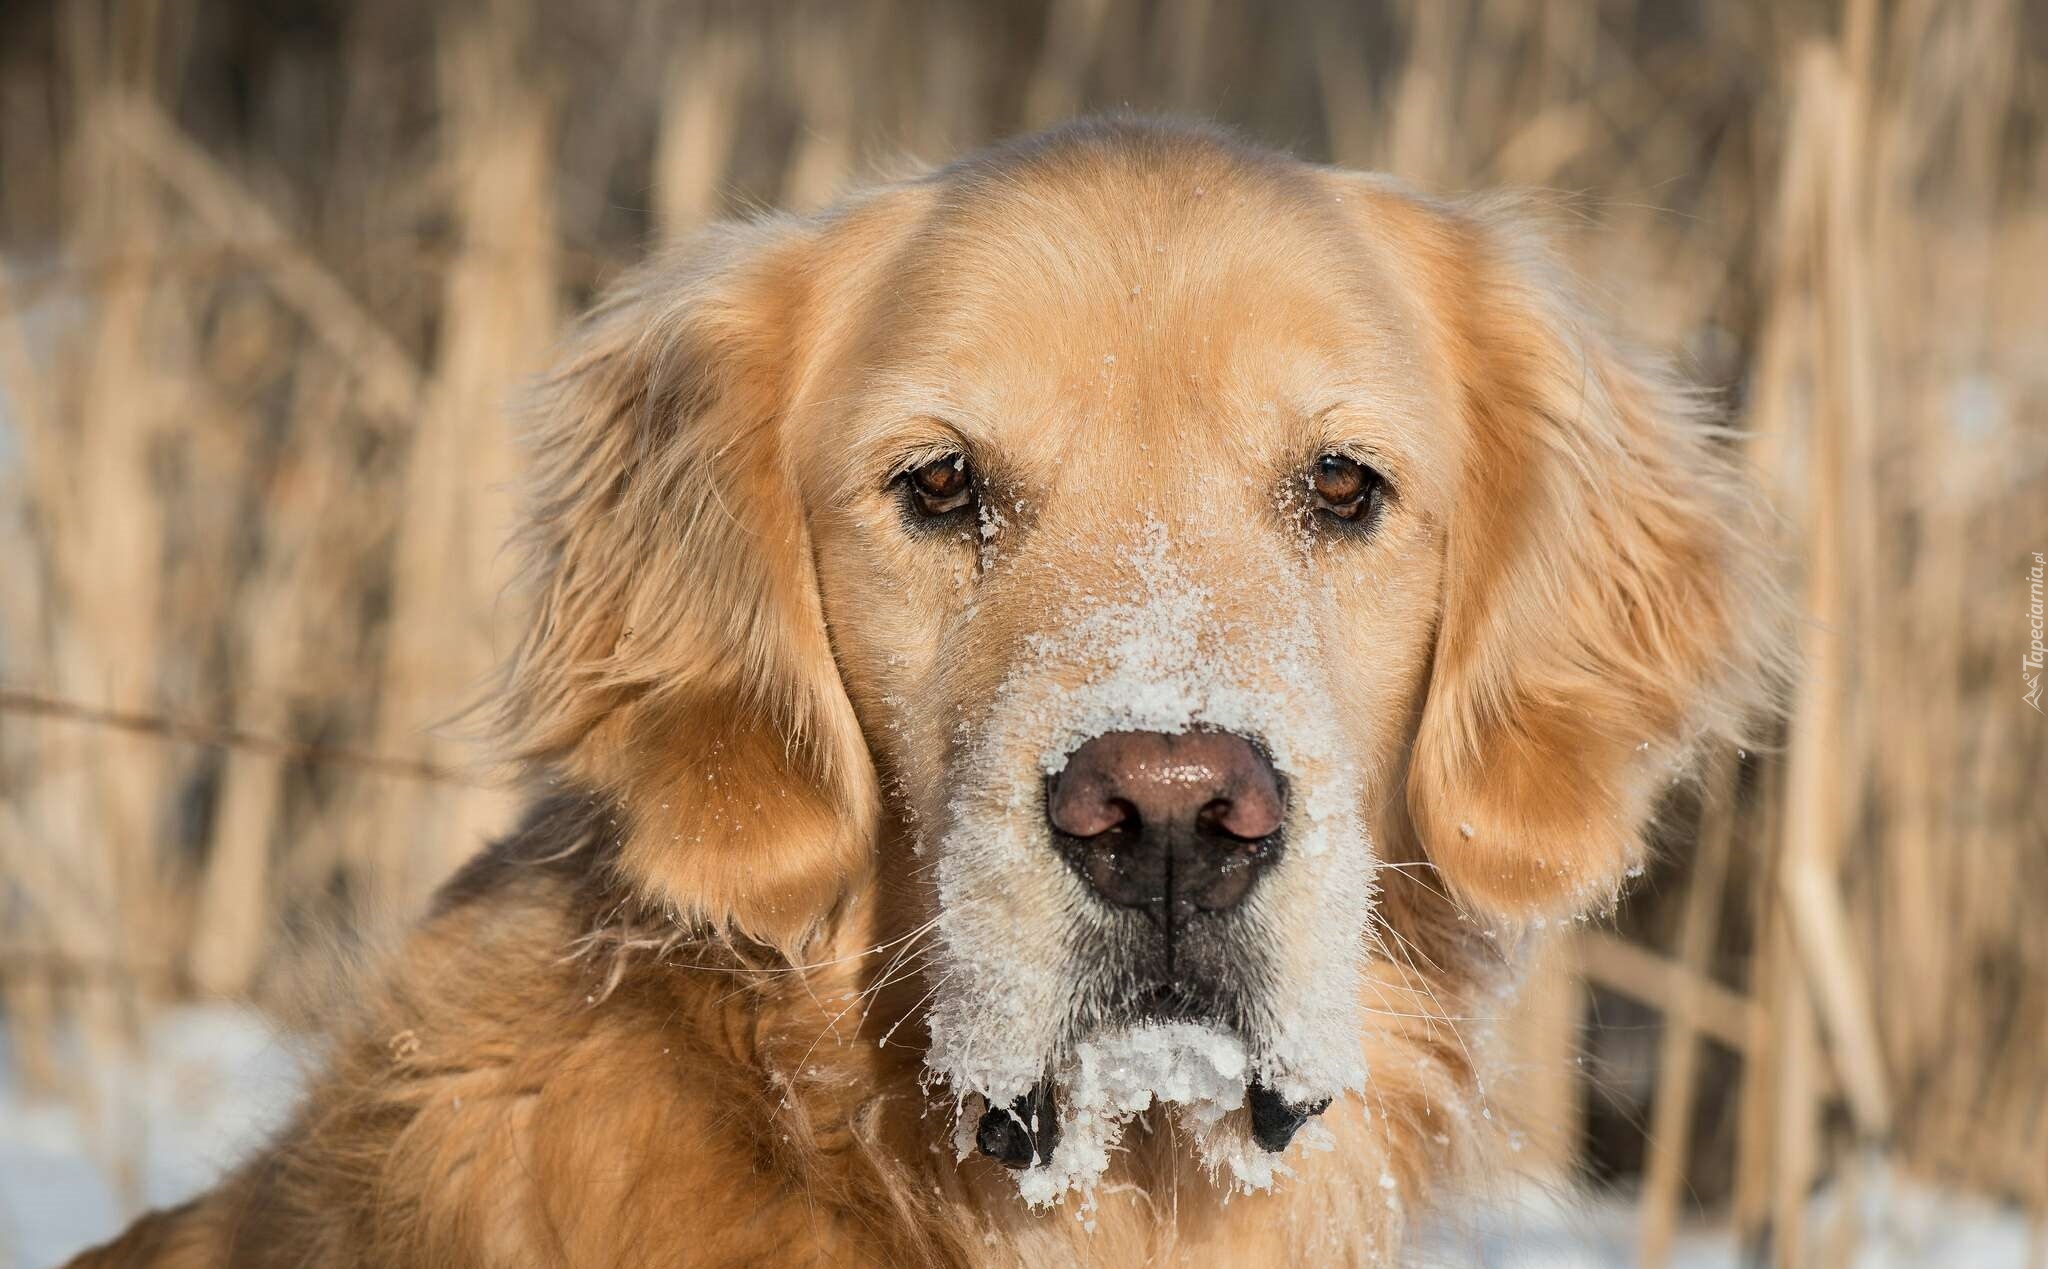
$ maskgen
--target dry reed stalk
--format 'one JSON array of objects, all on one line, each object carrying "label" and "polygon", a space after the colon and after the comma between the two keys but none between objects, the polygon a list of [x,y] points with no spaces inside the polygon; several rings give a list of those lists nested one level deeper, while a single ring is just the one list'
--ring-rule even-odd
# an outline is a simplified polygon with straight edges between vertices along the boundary
[{"label": "dry reed stalk", "polygon": [[[495,24],[465,27],[448,43],[441,70],[460,245],[445,275],[442,352],[407,463],[381,699],[380,752],[414,751],[437,765],[460,765],[469,755],[460,742],[434,732],[471,703],[509,648],[498,601],[511,579],[502,546],[512,526],[516,458],[504,406],[515,383],[538,369],[557,324],[546,112],[519,67],[531,14],[516,4],[502,4]],[[366,816],[365,856],[376,860],[383,907],[397,913],[505,824],[512,808],[504,791],[384,787],[369,794],[384,810]]]},{"label": "dry reed stalk", "polygon": [[1779,971],[1784,962],[1780,924],[1777,920],[1770,845],[1782,837],[1782,767],[1766,766],[1760,776],[1755,803],[1757,810],[1748,839],[1737,839],[1746,868],[1737,886],[1753,940],[1745,968],[1750,1008],[1742,1053],[1744,1059],[1737,1096],[1729,1217],[1740,1247],[1752,1250],[1760,1246],[1768,1222],[1775,1179],[1772,1166],[1777,1095],[1776,1037],[1773,1029],[1786,979]]},{"label": "dry reed stalk", "polygon": [[184,198],[197,216],[229,243],[261,243],[260,263],[281,297],[299,311],[312,329],[327,340],[338,358],[362,374],[366,405],[396,422],[413,417],[424,398],[421,376],[411,356],[328,271],[296,245],[275,218],[149,103],[126,98],[109,105],[108,123],[135,156]]},{"label": "dry reed stalk", "polygon": [[[1766,853],[1755,870],[1758,883],[1750,898],[1757,934],[1749,980],[1760,1007],[1751,1026],[1742,1088],[1732,1216],[1743,1245],[1756,1249],[1769,1231],[1779,1265],[1795,1262],[1813,1156],[1811,1141],[1814,1123],[1810,1023],[1803,986],[1791,960],[1790,943],[1777,899],[1775,881],[1781,862]],[[1766,293],[1749,417],[1749,454],[1752,464],[1775,479],[1789,519],[1796,511],[1806,436],[1791,425],[1806,408],[1802,353],[1807,296],[1802,281],[1806,228],[1814,218],[1815,189],[1807,176],[1815,167],[1818,142],[1808,114],[1794,112],[1779,167],[1770,258],[1761,264]],[[1777,779],[1772,780],[1772,832],[1760,839],[1765,852],[1784,839],[1789,800]]]},{"label": "dry reed stalk", "polygon": [[0,956],[0,1008],[7,1016],[12,1076],[19,1081],[21,1092],[30,1098],[67,1096],[77,1098],[81,1091],[72,1088],[55,1039],[59,1023],[59,1003],[54,976],[24,959]]},{"label": "dry reed stalk", "polygon": [[1846,687],[1854,667],[1842,665],[1850,632],[1869,628],[1851,612],[1849,596],[1868,593],[1876,571],[1867,554],[1868,438],[1873,394],[1868,328],[1869,254],[1856,214],[1864,193],[1860,120],[1864,93],[1831,51],[1814,50],[1803,59],[1798,75],[1801,106],[1819,111],[1825,167],[1814,176],[1821,184],[1816,264],[1819,275],[1807,541],[1810,553],[1805,676],[1794,710],[1788,763],[1786,856],[1780,878],[1823,1023],[1861,1132],[1874,1140],[1888,1135],[1891,1125],[1890,1098],[1867,983],[1838,887],[1845,821],[1859,806],[1865,785],[1862,747],[1845,740]]},{"label": "dry reed stalk", "polygon": [[1211,34],[1217,18],[1215,0],[1182,0],[1177,4],[1162,6],[1157,22],[1162,29],[1158,42],[1167,55],[1166,94],[1178,109],[1186,111],[1199,110],[1203,104],[1201,96],[1211,45]]},{"label": "dry reed stalk", "polygon": [[751,86],[756,42],[729,28],[713,27],[697,32],[676,56],[663,102],[657,148],[653,163],[656,204],[661,228],[671,236],[682,233],[715,216],[720,204],[721,184],[726,178],[737,133],[739,111]]},{"label": "dry reed stalk", "polygon": [[[81,326],[90,371],[75,388],[73,425],[40,438],[39,510],[62,543],[52,562],[53,594],[49,672],[60,690],[92,699],[149,700],[156,691],[162,594],[157,547],[165,535],[150,473],[151,452],[167,423],[165,383],[151,373],[149,350],[155,279],[149,261],[164,232],[157,207],[119,152],[110,121],[127,95],[146,90],[146,79],[115,55],[122,37],[148,39],[151,14],[131,8],[117,13],[114,30],[103,30],[91,14],[75,13],[67,32],[70,84],[82,121],[70,159],[72,220],[66,248],[76,260],[118,260]],[[61,757],[51,766],[57,798],[40,801],[37,829],[46,840],[70,845],[40,889],[72,888],[88,909],[84,919],[49,926],[53,943],[76,956],[119,963],[150,959],[168,916],[154,901],[162,789],[169,774],[167,757],[157,746],[120,733],[81,732],[71,738],[79,765],[66,775]],[[134,1053],[139,1038],[139,982],[81,984],[69,999],[88,1053],[115,1063]],[[139,1122],[128,1089],[90,1090],[81,1085],[80,1115],[95,1131],[118,1196],[131,1207],[139,1197]]]},{"label": "dry reed stalk", "polygon": [[[0,680],[47,681],[48,671],[41,635],[51,617],[44,571],[29,537],[34,491],[26,463],[0,468],[0,495],[9,505],[7,530],[0,534],[0,570],[9,580],[0,589]],[[47,975],[25,971],[18,961],[0,965],[0,1015],[6,1018],[15,1075],[30,1096],[69,1093],[58,1059],[55,1033],[60,1003]],[[34,445],[54,437],[54,405],[33,360],[7,262],[0,258],[0,424]],[[23,811],[36,763],[36,747],[20,725],[0,726],[0,875],[31,896],[43,892],[27,875],[50,847],[36,839]],[[30,924],[51,914],[33,910],[8,922]]]},{"label": "dry reed stalk", "polygon": [[787,66],[795,80],[789,91],[801,118],[801,137],[788,158],[788,172],[782,176],[782,202],[798,211],[816,211],[836,196],[854,175],[854,126],[860,117],[860,90],[846,56],[847,49],[878,36],[874,25],[854,25],[846,10],[834,5],[821,20],[809,20],[793,40]]},{"label": "dry reed stalk", "polygon": [[1402,6],[1406,45],[1389,117],[1385,159],[1389,168],[1430,188],[1456,187],[1467,176],[1454,161],[1457,151],[1450,141],[1458,74],[1460,21],[1465,6],[1421,0],[1411,0]]},{"label": "dry reed stalk", "polygon": [[1671,1018],[1683,1018],[1683,1026],[1746,1056],[1753,1049],[1759,1006],[1747,996],[1727,988],[1691,965],[1603,931],[1587,930],[1575,936],[1575,962],[1586,979],[1602,987],[1648,1005]]},{"label": "dry reed stalk", "polygon": [[1568,163],[1594,145],[1601,132],[1599,117],[1585,102],[1556,102],[1537,113],[1511,135],[1495,157],[1494,164],[1507,184],[1533,188],[1550,183]]},{"label": "dry reed stalk", "polygon": [[1318,14],[1314,53],[1318,89],[1325,118],[1332,160],[1342,165],[1363,168],[1372,166],[1380,150],[1374,97],[1366,70],[1366,59],[1334,9]]},{"label": "dry reed stalk", "polygon": [[1723,758],[1703,784],[1706,794],[1693,869],[1686,891],[1675,963],[1685,974],[1674,997],[1666,1002],[1641,1199],[1638,1262],[1644,1269],[1660,1269],[1668,1260],[1676,1230],[1689,1150],[1698,1055],[1699,984],[1707,980],[1714,953],[1732,848],[1736,794],[1733,763]]},{"label": "dry reed stalk", "polygon": [[[468,449],[519,374],[570,253],[593,275],[633,253],[637,220],[616,210],[652,184],[662,225],[681,229],[734,202],[817,201],[849,175],[863,144],[911,142],[928,157],[1088,105],[1219,105],[1272,136],[1447,189],[1519,181],[1588,191],[1604,232],[1568,245],[1592,274],[1636,280],[1609,300],[1646,340],[1699,349],[1706,380],[1737,386],[1753,464],[1781,478],[1791,520],[1830,532],[1832,683],[1800,706],[1838,739],[1794,741],[1797,789],[1766,793],[1739,846],[1786,835],[1805,853],[1780,873],[1738,849],[1739,885],[1764,880],[1745,1000],[1690,964],[1696,918],[1683,916],[1674,961],[1609,935],[1579,940],[1579,970],[1664,1012],[1667,1051],[1690,1033],[1728,1041],[1744,1055],[1736,1217],[1753,1234],[1775,1204],[1781,1248],[1799,1244],[1797,1196],[1838,1158],[1818,1133],[1820,1106],[1844,1095],[1865,1128],[1894,1119],[1896,1162],[2048,1203],[2024,1127],[2048,1114],[2048,1075],[2025,1039],[2048,1015],[2048,938],[2026,900],[2046,885],[2048,738],[1984,667],[2010,661],[2015,552],[2048,541],[2048,377],[2037,354],[2048,328],[2035,278],[2048,250],[2038,17],[2012,2],[1692,9],[1684,39],[1662,36],[1648,9],[1477,1],[1286,12],[1215,1],[1150,8],[1058,0],[1038,41],[973,6],[879,2],[804,27],[723,8],[692,16],[687,46],[598,2],[577,21],[596,59],[554,77],[574,143],[550,154],[546,126],[514,125],[537,95],[490,99],[481,85],[534,80],[494,39],[543,47],[551,11],[488,7],[442,26],[439,149],[408,151],[413,116],[383,100],[417,77],[376,45],[383,0],[367,0],[338,67],[356,84],[336,160],[293,178],[292,110],[252,123],[246,151],[222,150],[205,74],[173,74],[160,105],[148,69],[195,47],[184,9],[79,6],[65,16],[69,81],[90,108],[67,131],[75,174],[70,262],[23,287],[50,312],[31,340],[16,314],[0,312],[0,362],[25,442],[23,480],[0,495],[34,509],[34,540],[0,548],[51,584],[5,588],[0,643],[10,681],[129,716],[207,717],[284,743],[268,755],[161,730],[103,738],[80,721],[7,719],[0,729],[0,878],[26,900],[2,918],[11,1018],[89,1010],[114,1044],[137,995],[175,988],[180,954],[213,987],[246,985],[286,930],[348,913],[364,891],[400,907],[445,862],[409,843],[467,844],[460,803],[327,758],[337,750],[392,753],[441,771],[459,755],[416,728],[451,711],[486,663],[492,587],[433,587],[494,560]],[[7,103],[49,99],[35,68],[0,46]],[[1787,39],[1832,38],[1826,76],[1781,57]],[[227,329],[252,280],[262,293],[245,354]],[[38,202],[13,153],[0,218]],[[1677,1116],[1686,1060],[1672,1057],[1653,1117]],[[1652,1207],[1666,1202],[1676,1149],[1653,1141]],[[1526,1025],[1555,1038],[1573,992],[1535,992],[1556,1007]],[[557,188],[572,193],[562,225],[491,222],[554,207]],[[456,242],[392,252],[384,240],[431,241],[452,207]],[[96,147],[143,162],[143,180],[90,160]],[[1657,940],[1658,912],[1636,910],[1628,939]],[[369,615],[389,589],[400,611],[381,624]],[[1834,429],[1824,456],[1804,420]],[[58,964],[106,969],[55,980]]]},{"label": "dry reed stalk", "polygon": [[1820,1166],[1820,1111],[1817,1069],[1822,1059],[1811,994],[1789,950],[1794,941],[1784,907],[1773,906],[1774,922],[1780,929],[1774,944],[1790,973],[1776,981],[1769,1025],[1770,1052],[1773,1058],[1771,1123],[1758,1144],[1769,1153],[1769,1242],[1773,1263],[1781,1269],[1802,1269],[1807,1263],[1807,1200]]},{"label": "dry reed stalk", "polygon": [[1505,1030],[1514,1055],[1514,1067],[1499,1087],[1489,1091],[1512,1127],[1515,1155],[1509,1162],[1513,1171],[1549,1184],[1568,1183],[1578,1157],[1575,1131],[1584,1090],[1578,1067],[1586,994],[1571,944],[1559,940],[1542,951],[1528,970]]},{"label": "dry reed stalk", "polygon": [[782,202],[796,210],[809,211],[824,207],[852,176],[856,151],[853,135],[858,113],[857,97],[847,56],[857,37],[847,8],[832,6],[825,17],[804,21],[792,37],[789,52],[790,94],[799,111],[801,137],[790,153],[782,186]]},{"label": "dry reed stalk", "polygon": [[1076,113],[1084,96],[1086,79],[1101,50],[1111,0],[1053,0],[1047,14],[1044,47],[1026,91],[1023,114],[1027,127],[1046,126]]},{"label": "dry reed stalk", "polygon": [[[326,524],[345,519],[349,491],[341,462],[330,459],[285,468],[277,495],[265,500],[264,555],[235,607],[241,674],[231,694],[235,733],[206,737],[226,749],[211,850],[200,887],[189,970],[200,990],[233,999],[248,995],[274,939],[279,906],[272,865],[278,834],[289,830],[286,787],[291,763],[312,762],[437,783],[460,781],[460,769],[385,755],[341,751],[290,741],[293,701],[282,685],[317,682],[320,659],[310,654],[323,613],[312,597],[322,585],[318,536]],[[315,437],[338,435],[344,421],[340,397],[315,390],[316,376],[295,377],[292,416],[299,433]]]},{"label": "dry reed stalk", "polygon": [[[1994,445],[2005,386],[2028,376],[1996,362],[2019,314],[1997,312],[2007,260],[2027,258],[2000,241],[2015,222],[2004,164],[2019,22],[2014,6],[1988,3],[1957,10],[1911,5],[1900,14],[1891,74],[1900,86],[1878,125],[1879,178],[1873,212],[1881,255],[1900,263],[1889,275],[1911,302],[1881,307],[1890,363],[1937,354],[1958,380],[1901,375],[1885,396],[1902,402],[1900,467],[1919,475],[1900,490],[1919,541],[1894,528],[1886,543],[1907,591],[1898,622],[1885,624],[1887,699],[1915,702],[1911,725],[1879,728],[1879,756],[1889,772],[1882,801],[1896,829],[1887,839],[1872,921],[1891,985],[1883,994],[1886,1053],[1902,1084],[1922,1090],[1902,1116],[1909,1152],[1953,1170],[1994,1178],[2015,1193],[2034,1188],[2039,1158],[2023,1162],[2013,1109],[2048,1098],[2038,1057],[2018,1057],[1985,1033],[1984,1019],[2039,1009],[2038,995],[1997,1003],[1980,965],[2040,962],[2034,920],[2009,899],[2030,889],[2021,844],[2048,836],[2018,828],[2008,807],[2027,803],[2024,752],[2039,752],[2040,734],[2015,725],[2027,715],[1970,687],[1987,638],[2004,616],[1983,602],[2002,591],[1986,567],[2041,522],[2018,496],[2028,470],[2024,448]],[[1930,244],[1921,207],[1940,216],[1948,231]],[[1939,163],[1950,178],[1929,191],[1921,174]],[[1938,331],[1913,318],[1927,310],[1946,315]]]},{"label": "dry reed stalk", "polygon": [[[1838,803],[1832,787],[1841,721],[1839,487],[1842,474],[1838,412],[1816,403],[1804,438],[1805,536],[1808,551],[1800,684],[1792,713],[1780,855],[1774,866],[1778,902],[1765,918],[1786,932],[1767,946],[1775,957],[1796,951],[1824,1002],[1845,982],[1832,940],[1819,940],[1809,922],[1828,911],[1827,866],[1836,854]],[[1765,962],[1772,981],[1773,1094],[1776,1106],[1770,1211],[1774,1262],[1791,1267],[1806,1264],[1806,1197],[1819,1162],[1819,1103],[1815,1068],[1819,1058],[1808,978],[1786,979]],[[1829,148],[1838,138],[1830,112],[1839,109],[1838,71],[1831,50],[1812,45],[1798,59],[1792,136],[1783,169],[1779,274],[1781,288],[1796,276],[1790,266],[1823,253],[1808,244],[1821,227]],[[1814,301],[1803,293],[1780,289],[1771,321],[1789,324],[1798,313],[1817,325]],[[1826,390],[1816,383],[1811,394],[1820,399]]]},{"label": "dry reed stalk", "polygon": [[[937,13],[922,34],[931,49],[915,72],[917,90],[905,93],[899,107],[900,119],[891,139],[909,147],[912,162],[934,163],[963,150],[982,122],[983,108],[978,94],[992,67],[986,42],[976,37],[981,15],[974,11],[946,8]],[[1207,13],[1210,0],[1194,0],[1174,8],[1176,14]]]}]

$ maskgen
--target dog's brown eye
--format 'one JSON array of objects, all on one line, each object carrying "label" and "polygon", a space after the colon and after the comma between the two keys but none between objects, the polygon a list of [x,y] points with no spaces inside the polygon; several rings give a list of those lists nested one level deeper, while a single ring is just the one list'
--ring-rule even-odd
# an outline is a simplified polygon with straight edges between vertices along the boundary
[{"label": "dog's brown eye", "polygon": [[1368,520],[1381,499],[1385,482],[1376,470],[1344,455],[1330,454],[1318,459],[1309,481],[1317,500],[1317,509],[1340,520],[1356,523]]},{"label": "dog's brown eye", "polygon": [[910,505],[919,515],[930,518],[942,517],[965,508],[973,501],[973,473],[964,455],[955,453],[943,456],[906,471],[901,478],[907,488]]}]

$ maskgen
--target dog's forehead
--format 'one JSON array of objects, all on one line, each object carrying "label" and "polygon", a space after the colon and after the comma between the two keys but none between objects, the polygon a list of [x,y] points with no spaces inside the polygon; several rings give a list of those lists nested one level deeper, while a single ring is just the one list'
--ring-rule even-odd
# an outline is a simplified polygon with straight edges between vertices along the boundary
[{"label": "dog's forehead", "polygon": [[1340,405],[1398,420],[1430,412],[1412,368],[1420,361],[1421,323],[1341,214],[1342,190],[1305,165],[1264,158],[1253,164],[1198,150],[1148,162],[1070,162],[1000,179],[977,178],[938,197],[868,340],[867,383],[933,401],[950,422],[998,441],[1079,441],[1062,449],[1061,462],[1160,439],[1162,430],[1183,441],[1244,440],[1264,418],[1281,427]]}]

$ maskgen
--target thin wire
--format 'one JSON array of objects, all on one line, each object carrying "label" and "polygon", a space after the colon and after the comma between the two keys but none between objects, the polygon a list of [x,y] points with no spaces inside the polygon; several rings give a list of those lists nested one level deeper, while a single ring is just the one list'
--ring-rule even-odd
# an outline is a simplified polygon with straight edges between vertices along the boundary
[{"label": "thin wire", "polygon": [[310,764],[346,767],[421,782],[484,788],[492,784],[465,770],[424,759],[406,758],[341,747],[309,743],[257,733],[238,728],[177,719],[162,715],[105,708],[11,687],[0,687],[0,712],[46,718],[213,747],[266,753]]}]

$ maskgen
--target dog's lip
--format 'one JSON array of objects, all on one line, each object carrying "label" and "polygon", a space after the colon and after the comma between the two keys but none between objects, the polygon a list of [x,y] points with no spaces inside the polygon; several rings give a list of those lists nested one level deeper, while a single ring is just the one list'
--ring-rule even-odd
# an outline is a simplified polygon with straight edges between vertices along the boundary
[{"label": "dog's lip", "polygon": [[1221,1023],[1218,1001],[1211,999],[1217,992],[1212,987],[1171,982],[1159,982],[1139,992],[1133,1001],[1134,1011],[1143,1020],[1162,1022],[1192,1022]]}]

